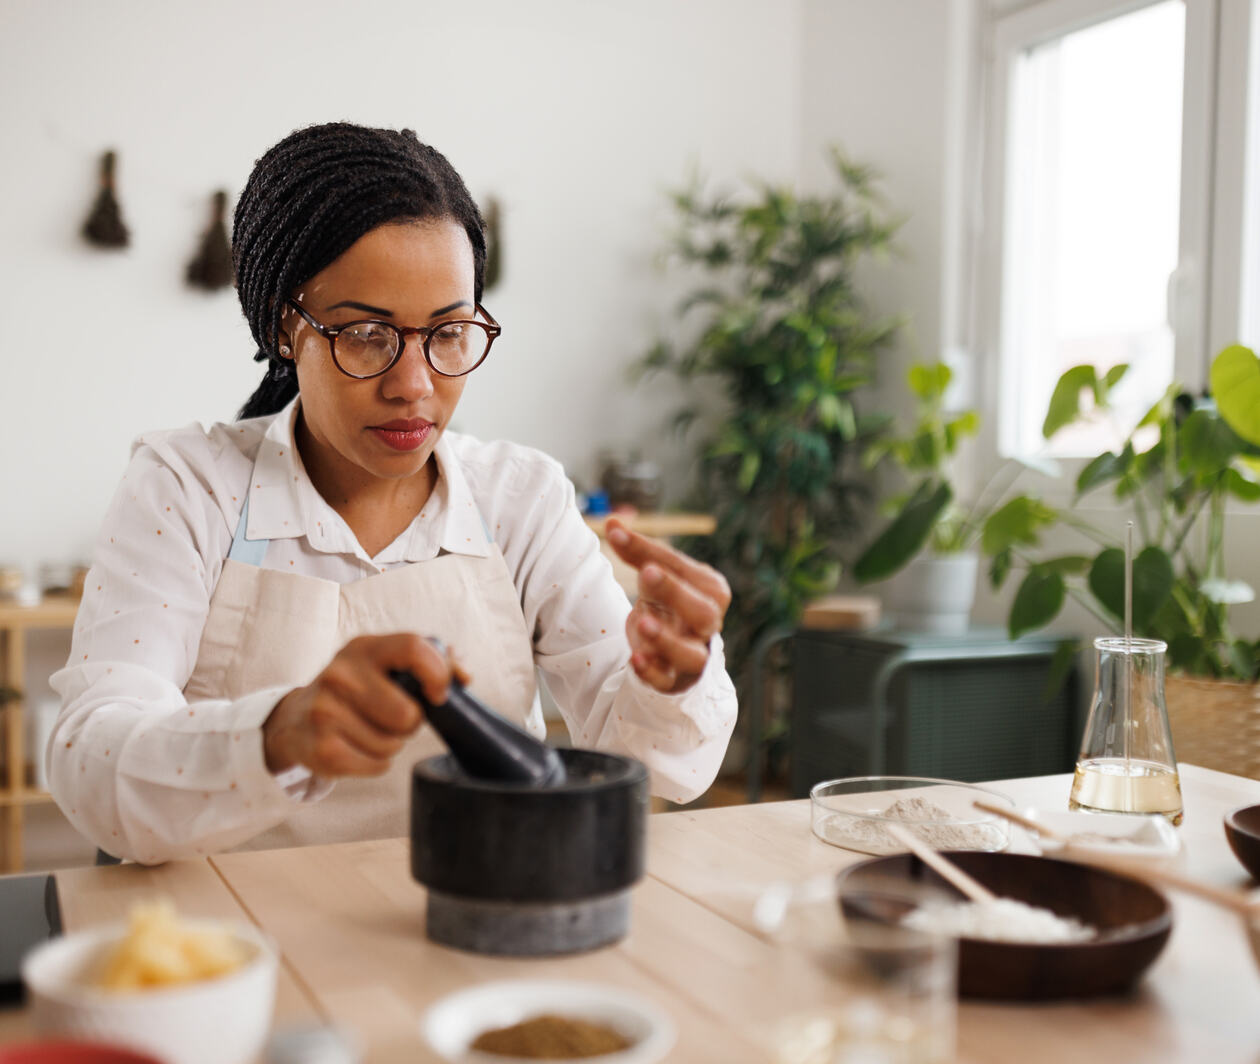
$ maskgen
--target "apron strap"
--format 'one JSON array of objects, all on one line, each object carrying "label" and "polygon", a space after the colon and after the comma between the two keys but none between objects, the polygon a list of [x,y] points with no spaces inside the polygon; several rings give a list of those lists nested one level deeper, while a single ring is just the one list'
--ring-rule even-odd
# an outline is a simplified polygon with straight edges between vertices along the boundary
[{"label": "apron strap", "polygon": [[233,538],[228,559],[260,568],[270,541],[268,539],[250,540],[246,536],[249,508],[249,498],[247,494]]}]

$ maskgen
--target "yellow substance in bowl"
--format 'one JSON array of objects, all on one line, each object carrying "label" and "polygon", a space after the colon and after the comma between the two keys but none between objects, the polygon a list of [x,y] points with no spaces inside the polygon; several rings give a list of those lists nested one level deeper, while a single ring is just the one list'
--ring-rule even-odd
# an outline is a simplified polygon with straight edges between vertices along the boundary
[{"label": "yellow substance in bowl", "polygon": [[172,986],[210,979],[227,974],[243,966],[250,958],[248,948],[227,929],[208,926],[191,926],[180,922],[170,901],[157,901],[132,907],[128,932],[106,958],[103,967],[93,982],[98,988],[122,992]]}]

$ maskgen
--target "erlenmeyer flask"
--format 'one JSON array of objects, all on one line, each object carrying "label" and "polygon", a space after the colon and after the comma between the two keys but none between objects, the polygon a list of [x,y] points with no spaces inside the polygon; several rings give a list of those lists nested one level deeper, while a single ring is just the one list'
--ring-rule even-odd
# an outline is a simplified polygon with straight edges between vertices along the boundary
[{"label": "erlenmeyer flask", "polygon": [[1175,825],[1182,821],[1183,805],[1164,696],[1164,655],[1167,645],[1160,640],[1102,637],[1094,640],[1097,658],[1095,691],[1084,733],[1069,800],[1070,809],[1124,813],[1163,814]]}]

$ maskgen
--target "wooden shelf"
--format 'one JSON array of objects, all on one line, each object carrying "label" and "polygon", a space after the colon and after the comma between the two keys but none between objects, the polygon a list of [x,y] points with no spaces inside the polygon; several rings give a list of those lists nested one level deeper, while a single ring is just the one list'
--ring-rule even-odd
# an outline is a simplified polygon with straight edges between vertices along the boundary
[{"label": "wooden shelf", "polygon": [[15,793],[5,790],[0,792],[0,808],[12,806],[24,806],[54,802],[52,795],[45,791],[27,788]]},{"label": "wooden shelf", "polygon": [[[3,827],[3,847],[0,872],[17,872],[23,869],[23,820],[25,807],[52,801],[51,795],[29,786],[25,738],[25,708],[20,695],[3,706],[4,781],[20,781],[16,785],[0,787],[0,823]],[[73,627],[80,600],[75,595],[49,595],[33,606],[0,601],[0,685],[22,692],[25,687],[25,662],[26,632],[35,629],[67,629]]]},{"label": "wooden shelf", "polygon": [[716,521],[711,515],[695,513],[675,512],[636,512],[621,514],[613,514],[585,517],[586,524],[603,537],[605,521],[611,516],[616,516],[632,529],[650,537],[665,538],[679,536],[712,534],[716,527]]},{"label": "wooden shelf", "polygon": [[12,602],[0,601],[0,629],[27,629],[50,628],[56,629],[72,627],[80,602],[77,596],[58,595],[46,597],[34,605],[22,605]]}]

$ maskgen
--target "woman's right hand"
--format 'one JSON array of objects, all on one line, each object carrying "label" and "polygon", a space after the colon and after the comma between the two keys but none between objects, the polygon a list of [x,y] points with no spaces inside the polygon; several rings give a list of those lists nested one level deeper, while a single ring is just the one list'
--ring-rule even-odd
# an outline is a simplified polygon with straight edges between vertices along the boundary
[{"label": "woman's right hand", "polygon": [[445,702],[453,670],[446,656],[429,641],[415,634],[404,633],[378,636],[361,636],[350,641],[309,685],[292,690],[279,701],[262,726],[266,766],[273,775],[300,764],[322,777],[375,776],[385,772],[394,756],[423,722],[422,708],[387,676],[390,669],[411,670],[433,705]]}]

